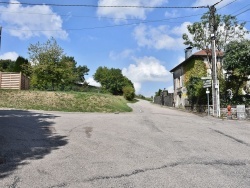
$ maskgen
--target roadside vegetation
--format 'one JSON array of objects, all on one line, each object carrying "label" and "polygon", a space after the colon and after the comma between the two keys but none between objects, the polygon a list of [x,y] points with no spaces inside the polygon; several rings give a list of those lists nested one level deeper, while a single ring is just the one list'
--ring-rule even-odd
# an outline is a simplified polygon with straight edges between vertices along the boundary
[{"label": "roadside vegetation", "polygon": [[8,108],[34,110],[58,111],[73,112],[108,112],[106,113],[115,112],[129,112],[133,110],[127,105],[127,101],[121,96],[115,96],[108,94],[89,92],[71,92],[49,91],[30,91],[8,90],[0,90],[0,108]]},{"label": "roadside vegetation", "polygon": [[[19,56],[16,61],[8,60],[0,60],[0,72],[20,72],[30,78],[30,89],[34,90],[43,91],[84,91],[92,88],[86,80],[85,77],[90,71],[87,65],[81,65],[84,63],[82,61],[79,66],[74,57],[66,55],[63,49],[59,46],[57,42],[54,38],[47,39],[47,42],[43,43],[38,42],[29,46],[28,49],[29,59]],[[103,93],[109,93],[115,96],[123,96],[127,100],[133,100],[135,96],[135,90],[132,82],[126,77],[122,74],[121,69],[112,68],[108,68],[104,66],[98,68],[93,76],[96,82],[100,82],[101,87],[97,89]]]}]

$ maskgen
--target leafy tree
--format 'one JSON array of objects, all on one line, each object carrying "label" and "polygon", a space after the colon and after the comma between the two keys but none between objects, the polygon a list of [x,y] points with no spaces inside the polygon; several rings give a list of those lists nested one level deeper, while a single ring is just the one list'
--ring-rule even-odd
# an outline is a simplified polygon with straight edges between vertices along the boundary
[{"label": "leafy tree", "polygon": [[203,83],[201,79],[202,78],[192,76],[186,84],[188,99],[193,109],[194,105],[201,104],[205,104],[206,100],[206,93],[204,88],[203,87]]},{"label": "leafy tree", "polygon": [[16,62],[11,60],[7,59],[9,60],[0,60],[0,71],[5,72],[14,72],[13,68],[15,63]]},{"label": "leafy tree", "polygon": [[60,61],[63,55],[63,49],[59,46],[54,38],[50,38],[46,43],[42,44],[39,43],[39,42],[35,44],[31,44],[28,49],[30,57],[31,62],[34,64],[34,72],[36,79],[39,83],[36,84],[37,87],[41,89],[46,89],[50,88],[54,90],[56,85],[59,85],[62,81],[62,68],[60,65]]},{"label": "leafy tree", "polygon": [[89,69],[86,67],[88,66],[77,66],[77,62],[75,61],[74,57],[67,56],[63,56],[60,62],[62,71],[62,78],[61,89],[65,90],[65,88],[70,89],[70,88],[72,89],[75,84],[87,85],[86,84],[84,76],[89,72]]},{"label": "leafy tree", "polygon": [[86,80],[85,79],[85,75],[88,75],[89,70],[87,66],[83,65],[85,66],[79,66],[75,68],[76,80],[77,81],[81,82],[85,82]]},{"label": "leafy tree", "polygon": [[[241,23],[240,24],[235,16],[227,15],[222,15],[216,14],[215,18],[216,22],[215,28],[216,32],[215,34],[216,40],[216,49],[220,51],[224,51],[225,49],[226,44],[236,39],[243,39],[246,34],[250,32],[246,30],[245,31],[244,27],[246,23],[245,22]],[[200,22],[196,22],[191,25],[187,26],[188,31],[191,36],[191,38],[187,33],[183,34],[184,44],[190,46],[194,47],[200,50],[205,49],[211,49],[211,30],[209,24],[209,12],[207,12],[201,17],[201,21]]]},{"label": "leafy tree", "polygon": [[161,96],[162,90],[160,88],[156,93],[155,91],[155,96]]},{"label": "leafy tree", "polygon": [[120,69],[110,68],[112,69],[110,69],[106,67],[99,67],[96,71],[93,77],[94,77],[94,80],[100,83],[104,89],[108,90],[110,92],[115,95],[122,95],[123,93],[123,89],[125,86],[129,86],[134,89],[133,83],[126,77],[122,75],[122,73]]},{"label": "leafy tree", "polygon": [[32,79],[31,84],[39,89],[53,89],[51,90],[59,89],[63,89],[67,86],[71,86],[77,82],[81,81],[85,81],[83,76],[86,75],[89,70],[86,66],[80,66],[76,67],[76,62],[73,57],[67,56],[64,54],[63,49],[59,46],[53,37],[46,42],[42,44],[38,43],[34,44],[35,45],[31,44],[29,48],[28,47],[31,62],[34,64]]},{"label": "leafy tree", "polygon": [[229,74],[228,78],[228,82],[227,89],[231,88],[233,89],[233,93],[236,97],[240,94],[240,88],[243,88],[248,80],[249,80],[248,76],[250,75],[250,40],[243,40],[239,41],[233,41],[229,43],[226,47],[226,48],[223,67]]},{"label": "leafy tree", "polygon": [[16,60],[13,67],[13,71],[16,72],[21,72],[27,76],[30,76],[32,73],[32,67],[28,60],[21,56],[19,56]]}]

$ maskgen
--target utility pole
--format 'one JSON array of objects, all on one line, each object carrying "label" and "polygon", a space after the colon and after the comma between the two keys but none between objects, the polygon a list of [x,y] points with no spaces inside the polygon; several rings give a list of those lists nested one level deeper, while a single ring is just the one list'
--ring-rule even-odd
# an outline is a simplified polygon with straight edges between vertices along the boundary
[{"label": "utility pole", "polygon": [[211,35],[211,41],[212,59],[212,92],[213,110],[213,116],[220,117],[220,106],[219,89],[219,82],[217,74],[217,67],[216,48],[215,41],[216,37],[217,25],[215,18],[215,15],[216,9],[214,5],[210,7],[209,6],[210,12],[210,22],[209,20]]}]

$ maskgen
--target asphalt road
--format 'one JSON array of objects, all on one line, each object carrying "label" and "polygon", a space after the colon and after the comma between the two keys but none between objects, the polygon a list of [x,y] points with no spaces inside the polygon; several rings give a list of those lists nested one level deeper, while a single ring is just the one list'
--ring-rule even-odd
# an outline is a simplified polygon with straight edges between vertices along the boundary
[{"label": "asphalt road", "polygon": [[202,117],[192,114],[152,104],[146,101],[141,101],[130,106],[134,109],[132,113],[107,114],[103,113],[74,113],[10,110],[0,109],[0,187],[21,188],[56,188],[60,187],[85,188],[134,188],[154,188],[173,187],[188,188],[203,187],[250,188],[250,122],[244,121],[222,120],[210,117]]}]

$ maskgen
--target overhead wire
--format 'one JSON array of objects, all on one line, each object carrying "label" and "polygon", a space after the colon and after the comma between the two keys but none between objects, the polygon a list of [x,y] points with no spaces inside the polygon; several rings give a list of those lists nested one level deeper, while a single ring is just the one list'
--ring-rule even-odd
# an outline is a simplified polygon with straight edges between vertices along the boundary
[{"label": "overhead wire", "polygon": [[[195,14],[197,15],[192,15],[177,17],[165,19],[153,20],[142,21],[131,23],[119,24],[103,26],[99,26],[82,28],[75,29],[73,28],[65,29],[66,31],[79,30],[98,29],[108,28],[115,27],[128,26],[133,25],[137,25],[145,23],[147,23],[162,22],[171,20],[176,19],[191,17],[202,15],[203,14]],[[85,16],[78,16],[68,15],[52,14],[34,13],[28,13],[22,12],[22,14],[32,14],[51,15],[65,16],[74,17],[87,17]],[[59,31],[57,30],[23,30],[11,28],[4,28],[10,30],[29,31]],[[132,19],[118,18],[100,17],[91,17],[94,18],[101,18],[119,20],[119,19],[124,20],[140,20],[138,19]],[[24,3],[20,3],[20,4],[39,5],[43,5],[41,4]],[[14,4],[18,4],[18,3],[8,2],[0,2],[0,4],[3,3]],[[139,7],[145,7],[143,6],[129,6],[132,7],[136,8]],[[45,4],[48,5],[56,5],[60,6],[60,4]],[[111,6],[114,7],[126,7],[124,6]],[[76,5],[79,6],[89,6],[89,5]],[[11,13],[19,13],[17,12],[8,12]],[[107,7],[111,7],[109,6],[104,6]],[[180,8],[184,8],[182,7],[177,7]],[[178,23],[176,22],[171,22],[174,23]],[[66,5],[62,5],[62,6],[66,6]],[[152,7],[150,8],[154,8],[156,7]],[[68,5],[68,6],[72,6],[70,5]],[[201,6],[204,7],[206,6]],[[94,4],[93,6],[95,6]],[[162,6],[161,8],[163,8]],[[188,8],[190,8],[189,6]],[[207,6],[206,7],[207,9]]]},{"label": "overhead wire", "polygon": [[[29,3],[25,3],[5,2],[0,2],[0,4],[13,4],[32,5],[38,5],[57,6],[75,6],[92,7],[119,8],[207,8],[210,6],[206,6],[186,7],[181,7],[171,6],[173,7],[167,6],[154,6],[156,7],[150,6],[111,6],[87,5],[77,5],[69,4],[65,5],[61,4],[41,4]],[[193,15],[178,17],[166,19],[155,20],[151,20],[136,22],[132,23],[120,24],[103,26],[99,26],[82,28],[74,29],[75,28],[63,29],[67,31],[79,30],[98,29],[126,26],[143,24],[144,23],[148,23],[159,22],[168,21],[173,19],[177,19],[190,17],[202,15],[203,14],[195,14],[197,15]],[[11,28],[4,28],[10,30],[29,31],[60,31],[58,30],[23,30]],[[132,19],[118,18],[98,17],[93,17],[96,18],[116,19],[129,20],[139,20],[137,19]],[[59,15],[57,14],[41,14],[44,15]],[[215,5],[216,5],[223,1],[223,0],[220,1],[214,4]],[[38,13],[26,13],[29,14],[40,14]],[[60,15],[63,16],[71,16],[73,15]],[[73,16],[75,17],[83,17],[81,16]],[[178,23],[176,22],[171,22],[174,23]]]},{"label": "overhead wire", "polygon": [[235,16],[235,17],[240,15],[250,10],[250,8],[248,8],[248,9],[241,12],[233,16]]},{"label": "overhead wire", "polygon": [[[52,15],[57,16],[68,17],[85,18],[102,19],[106,19],[119,20],[136,21],[143,20],[141,19],[127,18],[111,17],[95,16],[89,16],[79,15],[63,14],[57,14],[53,13],[49,14],[42,13],[26,12],[16,12],[4,11],[0,11],[0,13],[3,12],[1,13],[18,14],[29,14],[49,16],[54,16]],[[203,14],[197,14],[193,15],[190,15],[178,17],[174,17],[166,19],[167,20],[172,19],[178,19],[182,18],[191,17],[202,15]],[[165,19],[161,19],[164,20],[165,20]]]},{"label": "overhead wire", "polygon": [[237,1],[239,0],[234,0],[230,2],[222,7],[221,6],[218,10],[222,9],[228,6]]},{"label": "overhead wire", "polygon": [[[199,15],[203,15],[201,14],[196,14],[198,15],[193,15],[178,17],[165,19],[153,20],[142,21],[138,22],[130,23],[120,24],[112,25],[102,26],[88,27],[75,29],[73,28],[63,29],[67,31],[83,30],[100,29],[116,27],[126,26],[137,25],[141,24],[148,23],[163,22],[175,19],[177,19],[191,17],[197,16]],[[60,30],[23,30],[11,28],[6,28],[4,29],[10,30],[27,31],[55,31],[55,32]],[[172,23],[178,23],[176,22],[169,22]],[[180,23],[184,23],[182,22],[177,22]]]},{"label": "overhead wire", "polygon": [[25,5],[30,5],[34,6],[38,5],[43,6],[54,6],[71,7],[81,7],[98,8],[138,8],[153,9],[151,8],[158,9],[163,9],[180,8],[184,8],[182,9],[191,8],[207,8],[207,6],[181,6],[183,7],[177,6],[144,6],[124,5],[101,5],[83,4],[54,4],[36,3],[30,3],[12,2],[8,2],[4,1],[6,2],[0,2],[0,4],[9,4],[16,5],[14,4],[20,5],[18,4]]}]

